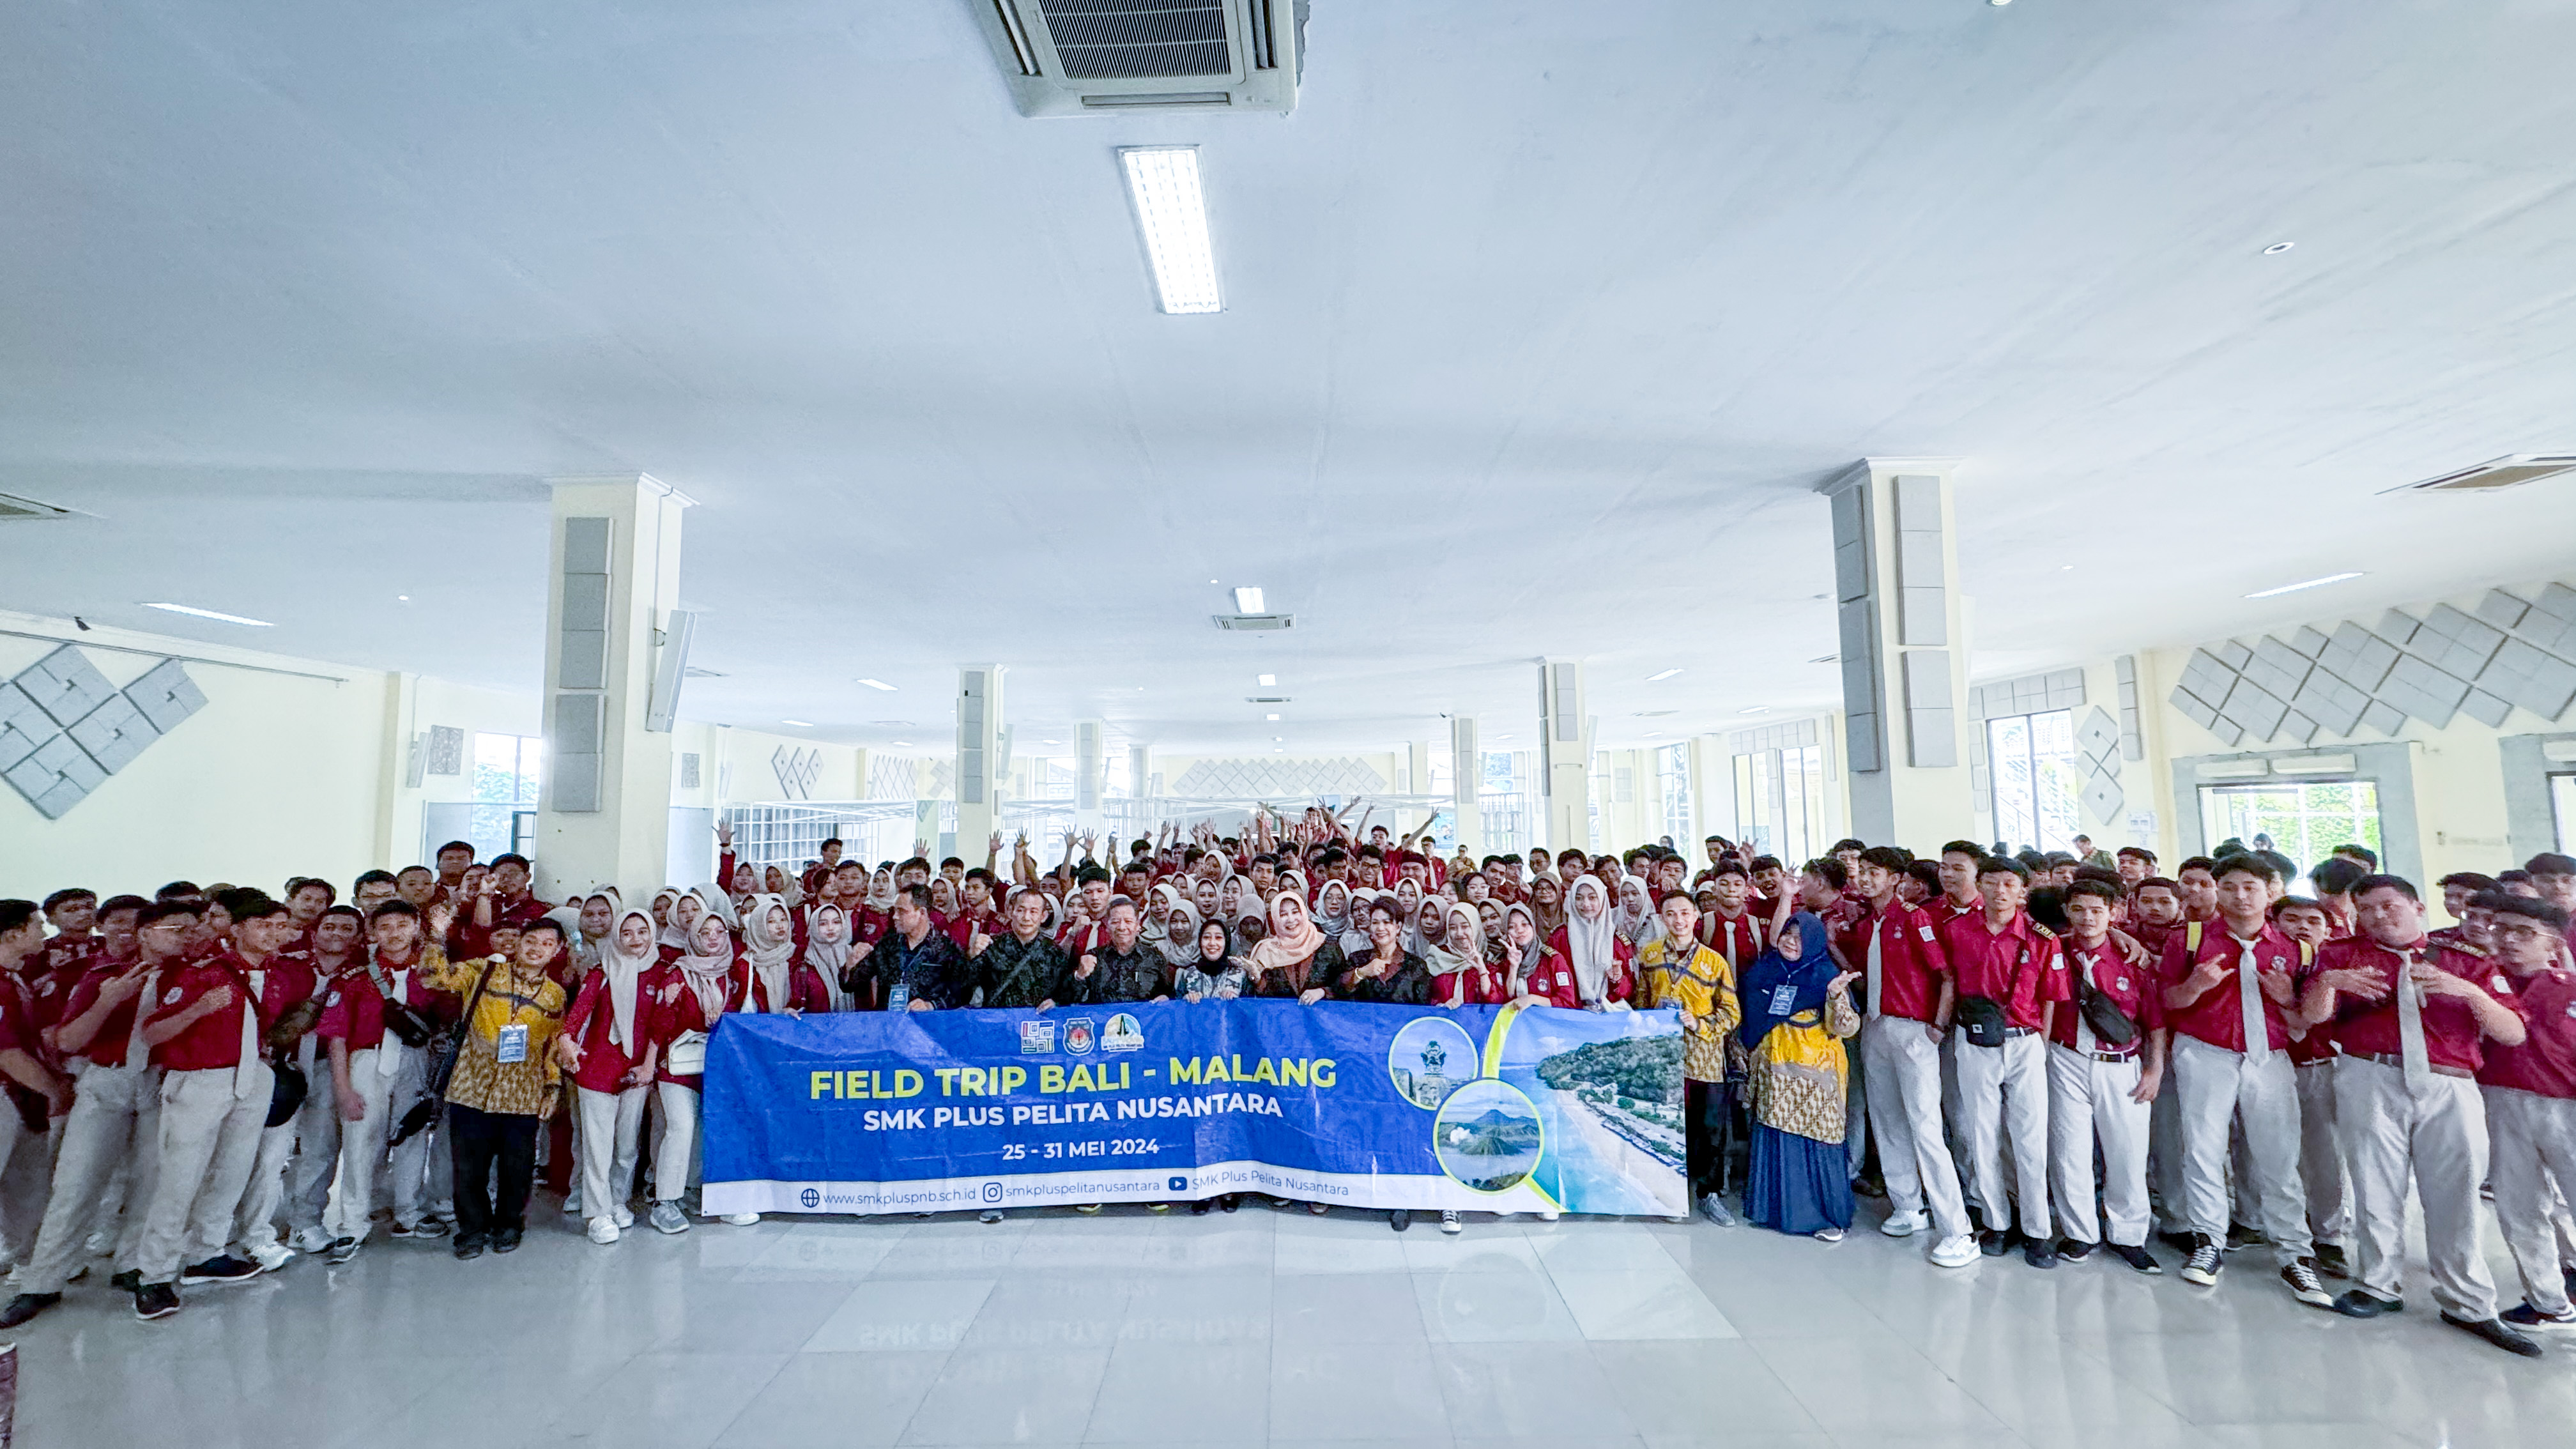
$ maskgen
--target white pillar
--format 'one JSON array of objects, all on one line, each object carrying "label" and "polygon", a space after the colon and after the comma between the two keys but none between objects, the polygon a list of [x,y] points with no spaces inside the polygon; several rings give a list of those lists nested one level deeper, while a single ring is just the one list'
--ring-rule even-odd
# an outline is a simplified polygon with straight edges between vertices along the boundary
[{"label": "white pillar", "polygon": [[961,665],[958,672],[955,771],[957,808],[955,853],[971,862],[979,862],[997,827],[997,812],[1004,759],[1001,744],[1003,705],[1003,669],[995,663]]},{"label": "white pillar", "polygon": [[1453,812],[1458,843],[1471,854],[1479,856],[1488,853],[1484,845],[1479,800],[1482,776],[1481,754],[1478,741],[1478,721],[1473,715],[1454,715],[1451,720],[1450,743],[1453,785]]},{"label": "white pillar", "polygon": [[548,746],[537,832],[536,894],[555,901],[597,883],[616,883],[630,901],[647,900],[667,868],[672,771],[671,735],[646,729],[656,667],[662,664],[662,630],[676,602],[683,511],[691,501],[645,474],[553,480],[545,709]]},{"label": "white pillar", "polygon": [[1545,816],[1544,840],[1551,850],[1590,849],[1590,718],[1586,709],[1583,662],[1576,659],[1550,657],[1540,661],[1539,678],[1541,697],[1539,733],[1541,744],[1540,772]]},{"label": "white pillar", "polygon": [[1099,830],[1102,818],[1102,802],[1105,791],[1105,724],[1098,719],[1077,722],[1076,731],[1075,831],[1079,833]]},{"label": "white pillar", "polygon": [[1832,505],[1851,831],[1874,844],[1904,844],[1920,853],[1973,828],[1973,794],[1964,739],[1969,656],[1958,592],[1952,481],[1957,459],[1869,458],[1823,488]]}]

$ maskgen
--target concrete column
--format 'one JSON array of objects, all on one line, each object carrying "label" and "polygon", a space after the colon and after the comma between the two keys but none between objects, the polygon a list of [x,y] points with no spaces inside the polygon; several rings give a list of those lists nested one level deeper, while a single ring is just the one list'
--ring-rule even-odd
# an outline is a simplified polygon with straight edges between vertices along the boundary
[{"label": "concrete column", "polygon": [[1452,809],[1458,842],[1470,852],[1479,856],[1488,853],[1484,844],[1479,799],[1482,776],[1481,752],[1478,740],[1478,722],[1475,716],[1457,715],[1451,718],[1450,747],[1453,780]]},{"label": "concrete column", "polygon": [[1077,722],[1076,733],[1075,829],[1077,833],[1100,830],[1102,819],[1102,802],[1105,792],[1105,723],[1097,719]]},{"label": "concrete column", "polygon": [[1002,772],[1006,765],[1001,740],[1003,725],[1003,669],[995,663],[962,664],[958,671],[955,768],[957,856],[979,864],[996,827]]},{"label": "concrete column", "polygon": [[676,602],[683,512],[692,502],[646,474],[553,479],[545,704],[547,751],[537,833],[535,894],[557,900],[596,883],[616,883],[631,902],[647,900],[667,870],[673,752],[670,733],[646,728],[657,667],[680,668],[676,651],[665,661],[663,631]]},{"label": "concrete column", "polygon": [[1540,766],[1545,842],[1551,850],[1590,849],[1590,766],[1591,722],[1586,707],[1583,662],[1577,659],[1550,657],[1540,662]]},{"label": "concrete column", "polygon": [[1974,827],[1974,812],[1966,743],[1969,652],[1958,589],[1952,485],[1957,459],[1869,458],[1824,487],[1832,512],[1852,834],[1876,844],[1904,844],[1921,853]]}]

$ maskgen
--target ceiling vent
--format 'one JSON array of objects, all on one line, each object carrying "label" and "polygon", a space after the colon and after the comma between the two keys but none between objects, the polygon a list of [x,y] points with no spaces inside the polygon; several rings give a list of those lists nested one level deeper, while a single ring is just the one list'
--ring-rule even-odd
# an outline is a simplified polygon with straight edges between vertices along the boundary
[{"label": "ceiling vent", "polygon": [[1238,614],[1212,615],[1215,624],[1221,629],[1231,631],[1270,631],[1285,630],[1293,627],[1293,615],[1268,613],[1256,614]]},{"label": "ceiling vent", "polygon": [[2486,492],[2513,488],[2551,476],[2576,471],[2576,454],[2563,455],[2508,455],[2473,467],[2387,491],[2450,492]]},{"label": "ceiling vent", "polygon": [[67,518],[80,515],[73,510],[14,495],[0,493],[0,522]]},{"label": "ceiling vent", "polygon": [[993,51],[1018,110],[1026,117],[1053,117],[1152,110],[1228,110],[1286,114],[1293,111],[1301,72],[1307,0],[967,0]]},{"label": "ceiling vent", "polygon": [[1291,697],[1285,696],[1251,696],[1246,698],[1248,703],[1263,704],[1283,704],[1292,702]]}]

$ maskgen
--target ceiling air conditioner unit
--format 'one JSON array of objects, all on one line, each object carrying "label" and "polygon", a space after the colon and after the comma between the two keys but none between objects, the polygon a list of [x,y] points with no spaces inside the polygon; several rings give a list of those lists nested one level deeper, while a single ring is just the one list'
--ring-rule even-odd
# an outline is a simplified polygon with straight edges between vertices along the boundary
[{"label": "ceiling air conditioner unit", "polygon": [[1272,631],[1293,628],[1293,614],[1226,614],[1211,616],[1219,629],[1231,631]]},{"label": "ceiling air conditioner unit", "polygon": [[2478,492],[2508,489],[2555,475],[2576,471],[2576,455],[2508,455],[2476,466],[2386,491],[2393,492]]},{"label": "ceiling air conditioner unit", "polygon": [[1307,0],[967,0],[994,53],[1017,108],[1026,117],[1053,117],[1153,110],[1201,110],[1291,113],[1301,73]]}]

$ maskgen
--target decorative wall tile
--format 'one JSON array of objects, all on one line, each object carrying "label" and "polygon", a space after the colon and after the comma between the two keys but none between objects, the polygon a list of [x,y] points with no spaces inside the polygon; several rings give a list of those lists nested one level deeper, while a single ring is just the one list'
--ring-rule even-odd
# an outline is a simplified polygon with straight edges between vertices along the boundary
[{"label": "decorative wall tile", "polygon": [[2232,745],[2243,738],[2308,742],[2321,732],[2344,737],[2364,728],[2394,736],[2410,716],[2438,728],[2462,712],[2492,728],[2504,728],[2516,706],[2554,724],[2576,703],[2576,590],[2553,582],[2529,599],[2502,589],[2490,590],[2470,611],[2439,603],[2418,615],[2392,608],[2370,627],[2346,620],[2331,628],[2304,624],[2287,636],[2223,642],[2194,649],[2168,701],[2177,711]]},{"label": "decorative wall tile", "polygon": [[204,706],[205,698],[176,659],[165,659],[121,692],[116,690],[76,646],[64,645],[0,686],[0,774],[48,819],[61,817],[168,731]]}]

